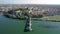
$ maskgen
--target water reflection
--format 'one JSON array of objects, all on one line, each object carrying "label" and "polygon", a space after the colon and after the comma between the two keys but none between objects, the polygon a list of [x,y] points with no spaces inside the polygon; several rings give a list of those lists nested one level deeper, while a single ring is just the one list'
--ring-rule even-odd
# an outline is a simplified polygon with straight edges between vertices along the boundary
[{"label": "water reflection", "polygon": [[56,28],[60,28],[58,26],[54,26],[48,25],[43,25],[39,27],[50,29],[49,28],[55,29]]}]

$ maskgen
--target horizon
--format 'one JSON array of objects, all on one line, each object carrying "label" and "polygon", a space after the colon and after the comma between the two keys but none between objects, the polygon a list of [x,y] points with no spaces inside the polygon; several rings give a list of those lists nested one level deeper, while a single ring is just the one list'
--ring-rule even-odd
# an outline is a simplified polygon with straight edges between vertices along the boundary
[{"label": "horizon", "polygon": [[26,0],[24,1],[22,0],[0,0],[0,4],[42,4],[53,5],[60,5],[60,1],[59,3],[60,0],[28,0],[30,1]]},{"label": "horizon", "polygon": [[60,4],[0,4],[1,5],[60,5]]}]

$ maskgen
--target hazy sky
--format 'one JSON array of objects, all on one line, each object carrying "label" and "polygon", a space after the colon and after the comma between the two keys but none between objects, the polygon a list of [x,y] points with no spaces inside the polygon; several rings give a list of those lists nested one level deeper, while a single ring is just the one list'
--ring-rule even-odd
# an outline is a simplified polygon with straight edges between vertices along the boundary
[{"label": "hazy sky", "polygon": [[60,4],[60,0],[0,0],[0,4]]}]

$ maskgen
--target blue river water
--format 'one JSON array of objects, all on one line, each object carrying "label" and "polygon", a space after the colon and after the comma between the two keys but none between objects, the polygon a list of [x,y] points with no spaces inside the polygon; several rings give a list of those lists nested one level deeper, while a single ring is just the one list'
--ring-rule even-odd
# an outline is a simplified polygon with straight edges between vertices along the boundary
[{"label": "blue river water", "polygon": [[4,16],[2,15],[4,14],[0,14],[0,34],[60,34],[60,22],[55,22],[43,21],[36,21],[32,20],[32,27],[33,31],[31,32],[24,32],[24,28],[25,26],[26,20],[21,20],[8,18]]}]

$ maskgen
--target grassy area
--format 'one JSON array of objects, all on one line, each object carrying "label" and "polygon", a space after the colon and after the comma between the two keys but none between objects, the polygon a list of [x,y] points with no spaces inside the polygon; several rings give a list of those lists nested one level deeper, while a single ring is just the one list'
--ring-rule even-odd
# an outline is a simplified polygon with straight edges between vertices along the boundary
[{"label": "grassy area", "polygon": [[45,21],[51,21],[56,22],[60,22],[60,15],[55,15],[57,16],[50,16],[39,18],[32,18],[32,20],[36,20]]},{"label": "grassy area", "polygon": [[43,20],[60,20],[60,16],[49,16],[47,17],[40,18]]}]

